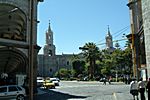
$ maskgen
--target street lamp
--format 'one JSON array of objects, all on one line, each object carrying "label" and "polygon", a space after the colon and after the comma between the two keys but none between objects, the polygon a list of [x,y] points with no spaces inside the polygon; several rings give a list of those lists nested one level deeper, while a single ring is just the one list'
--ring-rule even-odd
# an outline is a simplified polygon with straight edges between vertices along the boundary
[{"label": "street lamp", "polygon": [[1,13],[0,16],[3,16],[14,12],[18,10],[18,8],[13,8],[15,9],[12,9],[8,11]]},{"label": "street lamp", "polygon": [[15,8],[13,9],[7,12],[10,12],[8,13],[14,12],[18,10],[18,8]]}]

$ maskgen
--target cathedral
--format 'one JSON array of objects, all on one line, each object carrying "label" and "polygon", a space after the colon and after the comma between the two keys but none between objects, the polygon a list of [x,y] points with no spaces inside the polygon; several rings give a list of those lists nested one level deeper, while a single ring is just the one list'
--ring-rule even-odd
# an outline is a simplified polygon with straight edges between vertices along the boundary
[{"label": "cathedral", "polygon": [[[51,77],[53,77],[56,72],[62,68],[69,69],[67,70],[73,69],[72,64],[72,63],[74,60],[75,54],[68,54],[56,55],[55,50],[56,52],[56,48],[53,42],[53,31],[51,29],[50,24],[50,22],[47,30],[45,34],[46,38],[46,44],[45,44],[43,49],[44,53],[45,54],[39,54],[38,57],[38,62],[37,75],[39,76],[48,77],[46,76]],[[106,40],[106,50],[110,51],[108,52],[114,52],[112,51],[116,48],[113,47],[112,35],[110,33],[109,26],[108,29],[108,33],[107,33],[105,38]],[[76,55],[78,55],[77,53]]]},{"label": "cathedral", "polygon": [[72,69],[72,65],[74,54],[68,54],[56,55],[55,50],[56,52],[56,48],[53,42],[53,31],[51,30],[50,23],[49,24],[48,29],[45,34],[46,36],[46,44],[45,44],[43,49],[44,53],[45,54],[39,54],[38,57],[38,64],[37,75],[39,76],[41,76],[48,77],[46,76],[53,77],[56,72],[62,68],[69,69],[69,70]]},{"label": "cathedral", "polygon": [[105,38],[106,42],[106,50],[110,51],[108,52],[112,52],[116,49],[113,47],[113,39],[111,33],[110,35],[109,25],[108,27],[108,31]]}]

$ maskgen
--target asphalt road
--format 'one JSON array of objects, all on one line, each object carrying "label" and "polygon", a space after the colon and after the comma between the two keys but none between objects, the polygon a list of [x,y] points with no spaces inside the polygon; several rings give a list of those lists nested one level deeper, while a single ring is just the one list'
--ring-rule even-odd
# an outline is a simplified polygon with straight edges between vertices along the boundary
[{"label": "asphalt road", "polygon": [[61,85],[55,88],[57,89],[52,89],[46,90],[40,89],[40,90],[39,94],[34,96],[34,100],[133,100],[132,97],[129,92],[129,85],[126,85],[122,83],[117,83],[115,82],[109,85],[108,83],[105,85],[104,86],[102,82],[84,82],[78,81],[80,82],[74,81],[61,81],[60,84]]},{"label": "asphalt road", "polygon": [[[127,95],[129,94],[128,99],[125,97],[123,97],[125,98],[120,100],[128,100],[132,98],[129,93],[129,85],[126,85],[122,83],[117,83],[115,82],[109,85],[108,83],[105,85],[104,86],[102,82],[84,82],[80,81],[82,82],[72,81],[74,82],[63,82],[62,81],[61,86],[54,90],[55,91],[63,93],[66,93],[77,96],[81,96],[83,98],[72,98],[71,100],[119,100],[118,95],[123,94],[126,96]],[[69,100],[71,99],[67,99]]]}]

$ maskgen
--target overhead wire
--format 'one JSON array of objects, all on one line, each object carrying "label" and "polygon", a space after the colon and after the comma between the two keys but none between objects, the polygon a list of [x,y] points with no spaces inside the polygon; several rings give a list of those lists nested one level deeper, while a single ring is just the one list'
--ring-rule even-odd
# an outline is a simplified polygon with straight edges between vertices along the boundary
[{"label": "overhead wire", "polygon": [[[119,36],[129,29],[129,26],[127,26],[118,31],[112,34],[112,35],[116,34],[118,35],[114,36],[116,37],[112,37],[115,38]],[[126,40],[128,39],[124,38],[123,39],[115,40],[111,42],[116,42]],[[95,43],[98,45],[102,45],[106,44],[106,42],[104,43],[97,43],[99,42]],[[105,39],[101,40],[102,41]],[[117,33],[118,33],[120,34],[118,34]]]},{"label": "overhead wire", "polygon": [[[129,25],[112,34],[112,35],[115,35],[115,34],[120,33],[120,34],[118,34],[117,36],[115,36],[115,38],[117,37],[124,32],[129,29],[130,26]],[[101,42],[105,40],[105,38],[96,43],[98,43]],[[121,32],[121,33],[120,32]]]},{"label": "overhead wire", "polygon": [[121,35],[126,31],[130,28],[129,27],[125,27],[127,28],[123,28],[125,29],[119,32],[121,33],[115,35],[113,38],[115,38]]}]

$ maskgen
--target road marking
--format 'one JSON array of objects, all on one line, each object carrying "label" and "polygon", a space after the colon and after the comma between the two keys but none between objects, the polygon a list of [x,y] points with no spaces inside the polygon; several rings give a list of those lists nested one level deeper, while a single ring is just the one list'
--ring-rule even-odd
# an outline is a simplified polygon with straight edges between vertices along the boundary
[{"label": "road marking", "polygon": [[114,91],[113,95],[115,99],[116,100],[117,100],[117,97],[115,92]]}]

